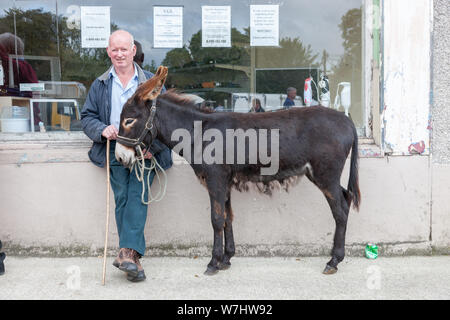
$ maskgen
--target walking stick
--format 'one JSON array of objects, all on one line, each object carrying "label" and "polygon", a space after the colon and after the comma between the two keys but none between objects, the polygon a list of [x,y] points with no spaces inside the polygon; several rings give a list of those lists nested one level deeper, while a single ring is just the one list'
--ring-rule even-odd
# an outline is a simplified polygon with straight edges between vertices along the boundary
[{"label": "walking stick", "polygon": [[108,138],[107,143],[106,157],[107,177],[107,191],[106,212],[106,220],[105,241],[104,247],[103,264],[102,285],[105,285],[106,265],[107,244],[108,242],[109,223],[110,207],[110,141]]}]

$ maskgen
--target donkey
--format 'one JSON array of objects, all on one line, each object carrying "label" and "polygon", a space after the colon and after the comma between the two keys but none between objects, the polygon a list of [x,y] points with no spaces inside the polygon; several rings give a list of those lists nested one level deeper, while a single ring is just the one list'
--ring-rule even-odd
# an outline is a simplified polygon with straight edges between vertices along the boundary
[{"label": "donkey", "polygon": [[[216,153],[223,152],[223,156],[234,161],[206,163],[193,160],[199,152],[211,147],[212,141],[201,141],[200,148],[192,140],[185,149],[178,151],[190,164],[199,180],[206,188],[209,194],[211,209],[211,220],[214,232],[212,258],[207,266],[206,275],[212,275],[231,266],[230,259],[235,253],[232,225],[233,217],[230,194],[231,188],[246,192],[250,186],[256,186],[257,190],[270,195],[274,189],[282,187],[286,190],[304,175],[322,191],[331,209],[336,226],[331,260],[327,263],[323,273],[330,274],[337,272],[337,266],[345,257],[345,236],[350,204],[358,211],[361,199],[358,180],[358,136],[353,122],[341,112],[320,106],[292,109],[268,113],[243,114],[239,113],[216,113],[199,108],[188,98],[171,91],[160,94],[168,72],[166,67],[160,66],[155,76],[140,86],[123,107],[115,156],[125,167],[130,167],[137,159],[137,148],[143,147],[147,150],[155,137],[176,152],[178,142],[172,139],[174,131],[181,128],[193,138],[200,122],[202,134],[212,129],[226,140],[236,138],[227,136],[226,131],[230,129],[278,130],[279,148],[273,148],[277,136],[271,135],[268,150],[272,155],[278,153],[278,170],[272,174],[261,174],[267,163],[260,157],[255,161],[250,161],[252,156],[250,148],[246,145],[244,155],[245,161],[238,161],[236,153],[237,147],[216,149]],[[350,175],[347,190],[340,185],[340,177],[351,149]],[[258,149],[265,147],[259,138]]]}]

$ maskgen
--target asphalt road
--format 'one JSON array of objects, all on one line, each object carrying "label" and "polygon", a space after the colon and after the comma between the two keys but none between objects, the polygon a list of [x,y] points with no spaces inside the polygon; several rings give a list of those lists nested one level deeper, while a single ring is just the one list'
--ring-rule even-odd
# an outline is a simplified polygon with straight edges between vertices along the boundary
[{"label": "asphalt road", "polygon": [[321,273],[329,257],[256,258],[238,257],[232,258],[232,267],[213,276],[203,275],[210,258],[175,258],[145,257],[142,261],[147,277],[146,281],[138,283],[128,282],[125,274],[111,265],[113,258],[108,258],[106,280],[106,286],[101,285],[103,258],[28,258],[7,256],[5,261],[6,273],[0,277],[0,300],[17,299],[149,299],[171,300],[178,299],[195,300],[199,299],[214,300],[309,299],[450,299],[450,256],[438,256],[380,257],[374,260],[349,256],[339,266],[339,271],[333,275],[325,275]]}]

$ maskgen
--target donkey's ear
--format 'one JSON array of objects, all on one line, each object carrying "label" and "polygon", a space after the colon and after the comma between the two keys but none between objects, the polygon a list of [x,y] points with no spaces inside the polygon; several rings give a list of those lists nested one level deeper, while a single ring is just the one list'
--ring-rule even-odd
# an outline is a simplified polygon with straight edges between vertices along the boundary
[{"label": "donkey's ear", "polygon": [[154,76],[141,85],[138,89],[136,93],[137,97],[141,100],[154,100],[160,93],[167,77],[168,73],[168,67],[160,66]]},{"label": "donkey's ear", "polygon": [[159,66],[155,74],[155,76],[161,76],[166,70],[167,72],[167,67],[161,66]]}]

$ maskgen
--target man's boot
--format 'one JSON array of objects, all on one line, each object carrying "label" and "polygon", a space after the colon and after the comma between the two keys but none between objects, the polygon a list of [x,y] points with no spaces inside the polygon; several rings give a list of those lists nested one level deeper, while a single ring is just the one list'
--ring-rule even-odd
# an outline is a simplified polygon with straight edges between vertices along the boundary
[{"label": "man's boot", "polygon": [[116,259],[114,260],[113,265],[114,266],[125,272],[129,275],[134,277],[138,276],[138,266],[135,262],[134,255],[135,250],[128,248],[121,248],[118,255]]},{"label": "man's boot", "polygon": [[141,256],[137,251],[133,250],[133,259],[138,268],[138,272],[135,276],[129,273],[128,272],[127,279],[128,280],[133,282],[137,282],[145,280],[146,278],[144,270],[139,260],[141,257]]}]

